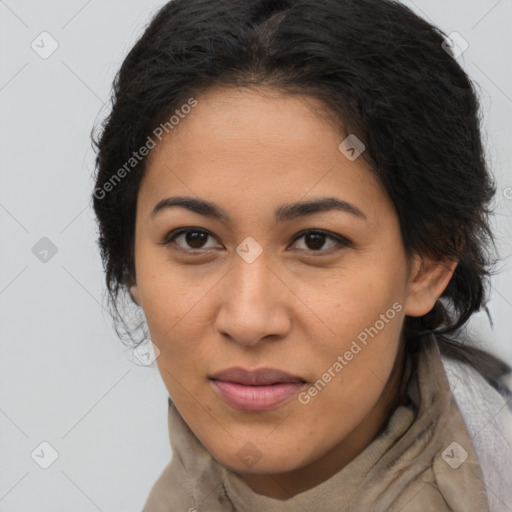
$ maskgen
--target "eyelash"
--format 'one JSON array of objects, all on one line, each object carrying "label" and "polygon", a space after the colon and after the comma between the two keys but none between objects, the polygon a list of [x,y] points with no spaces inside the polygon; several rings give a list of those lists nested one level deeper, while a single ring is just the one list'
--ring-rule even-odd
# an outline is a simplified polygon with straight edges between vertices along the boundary
[{"label": "eyelash", "polygon": [[[353,247],[353,244],[346,238],[322,230],[312,229],[302,231],[296,235],[292,242],[293,243],[309,234],[325,235],[326,239],[334,240],[339,245],[337,247],[326,250],[318,249],[320,250],[304,249],[308,252],[320,255],[331,254],[340,250],[343,248]],[[178,236],[192,232],[204,233],[214,238],[212,234],[204,229],[196,228],[181,228],[168,233],[162,243],[165,246],[170,246]],[[179,246],[178,249],[189,253],[195,253],[203,251],[207,251],[210,249],[185,249]]]}]

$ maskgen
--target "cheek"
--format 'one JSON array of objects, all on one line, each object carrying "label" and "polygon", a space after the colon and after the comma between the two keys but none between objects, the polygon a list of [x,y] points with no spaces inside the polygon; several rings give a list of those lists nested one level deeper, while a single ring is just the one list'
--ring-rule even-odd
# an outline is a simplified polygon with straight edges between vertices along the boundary
[{"label": "cheek", "polygon": [[[370,413],[379,400],[394,365],[398,348],[403,315],[390,308],[386,318],[389,323],[380,324],[373,320],[364,327],[364,323],[351,327],[352,332],[356,332],[360,335],[348,336],[344,334],[323,349],[322,356],[315,366],[317,371],[316,379],[303,396],[304,415],[316,422],[325,434],[324,442],[328,442],[334,432],[337,438],[344,438]],[[317,418],[322,418],[320,423]]]},{"label": "cheek", "polygon": [[170,262],[165,251],[141,247],[137,256],[137,283],[142,301],[142,305],[153,340],[157,345],[166,343],[167,338],[174,337],[185,326],[192,329],[195,324],[189,321],[190,317],[196,315],[201,303],[214,283],[198,266],[190,265],[181,266]]},{"label": "cheek", "polygon": [[316,372],[315,379],[318,384],[312,391],[311,406],[336,410],[342,415],[349,413],[360,420],[376,402],[386,383],[394,364],[403,323],[404,313],[405,274],[400,260],[390,261],[376,260],[365,265],[351,267],[349,272],[331,280],[329,287],[325,287],[314,299],[315,311],[319,311],[322,316],[321,330],[316,331],[314,342],[310,348],[310,359]]},{"label": "cheek", "polygon": [[[334,339],[339,339],[340,343],[335,343],[333,347],[339,351],[344,344],[357,337],[362,332],[362,339],[366,330],[378,322],[378,330],[382,328],[381,316],[391,309],[386,317],[386,332],[394,330],[395,339],[400,330],[398,324],[394,319],[403,307],[406,289],[405,273],[403,263],[399,259],[384,261],[377,258],[368,258],[359,264],[349,265],[345,268],[333,270],[330,274],[325,274],[320,284],[316,281],[306,282],[302,280],[297,283],[297,295],[304,298],[305,302],[315,314],[317,326],[321,331],[328,347]],[[394,309],[392,304],[398,304]]]},{"label": "cheek", "polygon": [[144,311],[152,341],[161,351],[156,361],[163,380],[170,394],[176,402],[181,404],[188,403],[191,395],[199,397],[204,393],[205,373],[206,363],[212,359],[211,337],[211,319],[206,311],[208,290],[212,287],[207,284],[193,286],[179,279],[176,272],[176,280],[172,275],[146,281],[144,291],[149,298],[144,305]]}]

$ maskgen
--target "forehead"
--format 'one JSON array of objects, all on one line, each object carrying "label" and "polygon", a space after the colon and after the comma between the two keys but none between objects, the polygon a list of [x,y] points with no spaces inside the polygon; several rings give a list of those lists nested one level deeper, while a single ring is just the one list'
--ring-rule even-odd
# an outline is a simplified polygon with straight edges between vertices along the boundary
[{"label": "forehead", "polygon": [[[213,87],[198,97],[196,106],[186,114],[182,114],[180,119],[174,116],[175,125],[163,135],[163,139],[149,157],[158,157],[162,150],[174,150],[173,152],[200,154],[207,152],[211,155],[222,153],[232,153],[238,149],[247,154],[259,153],[260,159],[283,156],[288,160],[310,154],[312,158],[318,159],[329,143],[336,148],[343,137],[339,129],[335,129],[334,115],[320,100],[304,95],[289,95],[268,88],[254,89],[227,87]],[[263,147],[269,149],[270,153],[262,154]]]},{"label": "forehead", "polygon": [[326,115],[324,104],[314,98],[298,95],[287,95],[266,89],[258,90],[226,88],[212,88],[196,99],[197,105],[169,132],[149,155],[144,179],[141,188],[141,195],[154,203],[168,195],[194,195],[204,198],[215,196],[215,201],[233,205],[235,196],[246,204],[263,205],[297,201],[311,195],[335,196],[363,206],[371,214],[379,206],[389,206],[384,190],[361,156],[352,162],[338,148],[346,136],[333,125],[333,116]]}]

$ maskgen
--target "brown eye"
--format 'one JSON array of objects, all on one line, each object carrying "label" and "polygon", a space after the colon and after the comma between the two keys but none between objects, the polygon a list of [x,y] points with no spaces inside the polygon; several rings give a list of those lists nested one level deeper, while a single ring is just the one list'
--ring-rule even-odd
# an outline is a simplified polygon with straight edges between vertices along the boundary
[{"label": "brown eye", "polygon": [[325,242],[326,236],[327,235],[315,233],[310,233],[305,235],[305,240],[306,246],[310,249],[314,250],[318,250],[321,249]]},{"label": "brown eye", "polygon": [[213,239],[210,233],[202,230],[189,228],[190,229],[183,229],[175,232],[171,232],[166,238],[163,243],[165,245],[176,244],[180,249],[187,250],[192,250],[210,249],[213,247],[205,245],[209,237]]},{"label": "brown eye", "polygon": [[190,245],[193,248],[199,249],[204,245],[209,235],[207,233],[196,231],[190,231],[184,234],[186,243]]},{"label": "brown eye", "polygon": [[[304,239],[303,248],[299,247],[299,249],[309,251],[323,253],[330,253],[335,251],[342,247],[347,247],[351,245],[349,241],[339,236],[332,235],[322,231],[316,231],[311,230],[304,232],[299,236],[295,238],[295,244],[299,239]],[[331,241],[330,245],[324,247],[327,241]]]}]

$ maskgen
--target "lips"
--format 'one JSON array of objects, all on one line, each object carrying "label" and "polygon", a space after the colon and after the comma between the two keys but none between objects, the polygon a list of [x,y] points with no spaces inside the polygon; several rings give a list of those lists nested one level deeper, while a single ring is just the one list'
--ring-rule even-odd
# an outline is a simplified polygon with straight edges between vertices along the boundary
[{"label": "lips", "polygon": [[237,409],[248,411],[262,411],[277,407],[299,392],[305,386],[306,381],[300,377],[277,369],[265,368],[254,371],[249,371],[238,367],[224,370],[213,375],[210,379],[213,388],[228,404]]},{"label": "lips", "polygon": [[254,371],[249,371],[238,367],[236,368],[231,368],[214,374],[211,378],[216,380],[254,386],[277,384],[278,383],[304,383],[305,380],[297,376],[275,369],[265,368]]}]

